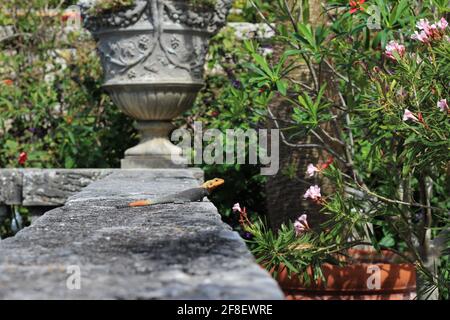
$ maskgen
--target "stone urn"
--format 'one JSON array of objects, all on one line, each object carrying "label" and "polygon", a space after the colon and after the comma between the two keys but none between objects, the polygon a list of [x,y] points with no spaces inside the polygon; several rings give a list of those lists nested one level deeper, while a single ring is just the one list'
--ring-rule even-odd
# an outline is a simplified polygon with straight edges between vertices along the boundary
[{"label": "stone urn", "polygon": [[84,26],[94,35],[104,72],[104,86],[115,104],[126,114],[136,120],[136,126],[140,134],[140,143],[126,151],[121,163],[121,168],[163,168],[183,166],[177,162],[172,160],[182,156],[182,150],[169,141],[169,134],[174,128],[170,121],[192,107],[197,94],[204,84],[203,73],[209,39],[225,24],[227,15],[232,4],[232,0],[135,0],[133,5],[93,14],[96,0],[81,0],[79,4]]}]

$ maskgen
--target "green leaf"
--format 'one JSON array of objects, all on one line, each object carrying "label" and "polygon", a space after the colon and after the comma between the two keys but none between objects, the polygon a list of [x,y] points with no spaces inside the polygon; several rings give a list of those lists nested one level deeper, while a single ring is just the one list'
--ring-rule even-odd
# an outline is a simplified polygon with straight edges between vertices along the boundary
[{"label": "green leaf", "polygon": [[256,54],[252,54],[253,59],[257,62],[257,63],[269,77],[272,77],[273,75],[272,71],[269,66],[266,60],[263,56],[260,55],[255,53]]},{"label": "green leaf", "polygon": [[281,256],[280,255],[280,260],[281,260],[283,264],[285,264],[288,269],[292,272],[299,273],[298,269],[293,266],[288,260]]},{"label": "green leaf", "polygon": [[389,247],[393,247],[395,244],[395,240],[391,235],[387,235],[382,238],[382,239],[379,243],[380,246]]},{"label": "green leaf", "polygon": [[276,83],[277,88],[280,93],[284,96],[286,95],[287,91],[287,86],[286,82],[282,80],[278,80]]},{"label": "green leaf", "polygon": [[73,168],[75,167],[75,163],[74,159],[69,156],[68,155],[65,159],[65,168],[69,168],[67,169]]}]

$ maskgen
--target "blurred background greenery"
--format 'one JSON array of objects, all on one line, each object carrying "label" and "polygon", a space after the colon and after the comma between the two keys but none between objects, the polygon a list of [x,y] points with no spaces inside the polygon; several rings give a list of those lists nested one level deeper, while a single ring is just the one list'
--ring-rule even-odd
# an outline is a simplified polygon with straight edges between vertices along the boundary
[{"label": "blurred background greenery", "polygon": [[[67,29],[67,18],[63,11],[77,0],[36,0],[26,1],[13,0],[3,3],[0,12],[0,26],[13,31],[0,40],[0,168],[32,167],[37,168],[118,168],[125,150],[137,143],[137,134],[132,119],[121,113],[101,87],[102,71],[94,42],[90,35],[75,29]],[[238,89],[246,85],[245,73],[241,74],[243,64],[246,58],[232,28],[226,27],[211,42],[205,87],[199,95],[193,108],[175,121],[178,126],[190,127],[194,121],[202,121],[204,128],[240,128],[245,129],[259,126],[264,119],[256,112],[252,102],[258,94],[251,95]],[[235,202],[245,200],[245,204],[252,212],[264,214],[264,177],[259,175],[259,167],[250,165],[202,165],[206,178],[218,176],[226,179],[227,183],[221,192],[217,192],[212,198],[225,220],[236,226],[236,218],[231,215],[231,207]],[[257,15],[247,0],[237,0],[229,18],[229,22],[257,22]],[[11,219],[7,219],[7,227],[0,230],[3,235],[11,235]],[[24,151],[28,157],[23,163],[19,158]],[[17,208],[25,218],[27,209]]]}]

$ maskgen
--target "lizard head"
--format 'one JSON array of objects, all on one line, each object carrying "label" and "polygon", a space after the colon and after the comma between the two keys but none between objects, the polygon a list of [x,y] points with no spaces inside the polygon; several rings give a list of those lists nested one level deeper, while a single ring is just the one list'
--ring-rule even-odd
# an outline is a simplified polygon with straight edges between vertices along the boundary
[{"label": "lizard head", "polygon": [[208,192],[210,192],[212,191],[223,184],[224,184],[224,180],[219,178],[216,178],[209,180],[202,184],[202,187],[208,190]]}]

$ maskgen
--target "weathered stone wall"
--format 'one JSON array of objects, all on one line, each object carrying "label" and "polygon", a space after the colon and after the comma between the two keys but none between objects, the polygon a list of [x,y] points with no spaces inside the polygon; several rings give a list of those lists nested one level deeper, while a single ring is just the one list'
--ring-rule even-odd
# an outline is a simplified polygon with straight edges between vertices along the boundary
[{"label": "weathered stone wall", "polygon": [[[41,217],[31,226],[20,231],[16,236],[0,241],[0,299],[281,299],[283,296],[276,283],[264,270],[257,265],[240,237],[222,222],[216,209],[209,201],[193,203],[158,205],[140,208],[116,209],[117,205],[133,200],[156,196],[198,186],[202,171],[183,169],[173,170],[155,169],[151,170],[123,170],[117,171],[90,185],[69,199],[64,206],[48,212]],[[81,289],[72,289],[67,284],[69,272],[78,268],[81,273]]]},{"label": "weathered stone wall", "polygon": [[117,169],[0,169],[0,204],[12,205],[35,206],[59,206],[64,204],[68,198],[81,190],[92,182],[104,177],[115,171]]}]

